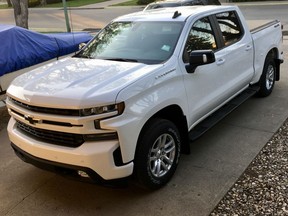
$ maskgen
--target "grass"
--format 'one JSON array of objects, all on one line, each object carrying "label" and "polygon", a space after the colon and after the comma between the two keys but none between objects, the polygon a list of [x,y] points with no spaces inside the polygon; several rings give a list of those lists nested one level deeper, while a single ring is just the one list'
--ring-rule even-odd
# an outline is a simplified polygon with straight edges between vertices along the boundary
[{"label": "grass", "polygon": [[121,3],[111,5],[113,6],[138,6],[137,2],[139,1],[137,0],[131,0]]},{"label": "grass", "polygon": [[0,9],[8,9],[9,8],[7,4],[1,4],[0,7]]},{"label": "grass", "polygon": [[[91,4],[103,2],[108,0],[80,0],[82,1],[76,0],[68,0],[70,1],[66,1],[67,8],[68,7],[77,7]],[[138,4],[137,5],[138,0],[129,0],[127,1],[122,3],[111,5],[114,6],[137,6]],[[61,8],[63,7],[63,3],[61,2],[59,3],[55,3],[44,6],[44,8]],[[1,4],[0,7],[0,9],[7,9],[9,8],[7,4]],[[36,6],[39,7],[41,6]]]},{"label": "grass", "polygon": [[[108,0],[80,0],[82,1],[76,0],[68,0],[70,1],[66,1],[67,8],[68,7],[76,7],[83,6],[91,4],[103,2]],[[63,7],[63,3],[61,2],[59,3],[49,4],[43,7],[47,8],[62,7]]]}]

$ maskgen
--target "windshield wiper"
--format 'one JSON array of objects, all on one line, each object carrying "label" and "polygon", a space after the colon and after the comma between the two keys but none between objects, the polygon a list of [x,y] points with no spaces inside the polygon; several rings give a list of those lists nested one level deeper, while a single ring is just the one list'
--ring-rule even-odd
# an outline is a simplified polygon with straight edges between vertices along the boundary
[{"label": "windshield wiper", "polygon": [[139,61],[135,59],[121,58],[108,58],[104,60],[118,61],[127,62],[137,62]]}]

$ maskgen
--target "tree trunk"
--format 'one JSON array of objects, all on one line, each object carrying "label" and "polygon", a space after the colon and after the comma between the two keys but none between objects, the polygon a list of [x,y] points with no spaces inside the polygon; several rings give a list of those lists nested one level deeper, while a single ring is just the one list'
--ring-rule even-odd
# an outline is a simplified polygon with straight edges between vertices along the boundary
[{"label": "tree trunk", "polygon": [[11,0],[7,0],[7,3],[8,7],[12,7]]},{"label": "tree trunk", "polygon": [[15,21],[16,25],[24,28],[28,29],[28,0],[11,0],[12,5],[14,9],[14,13]]}]

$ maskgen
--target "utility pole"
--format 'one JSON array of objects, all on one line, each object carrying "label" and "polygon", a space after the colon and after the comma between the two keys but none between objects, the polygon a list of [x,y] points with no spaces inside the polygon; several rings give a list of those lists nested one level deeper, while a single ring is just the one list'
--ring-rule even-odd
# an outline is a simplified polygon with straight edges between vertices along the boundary
[{"label": "utility pole", "polygon": [[71,32],[71,30],[69,20],[67,9],[66,2],[66,0],[62,0],[63,4],[64,13],[66,25],[67,32]]}]

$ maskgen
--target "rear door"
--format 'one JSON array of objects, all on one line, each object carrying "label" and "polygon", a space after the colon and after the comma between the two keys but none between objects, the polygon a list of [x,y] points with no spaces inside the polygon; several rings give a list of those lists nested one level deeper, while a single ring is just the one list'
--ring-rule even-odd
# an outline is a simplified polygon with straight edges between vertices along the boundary
[{"label": "rear door", "polygon": [[221,51],[219,51],[217,60],[217,65],[223,64],[226,71],[226,76],[228,76],[229,80],[226,85],[230,89],[234,91],[231,93],[236,93],[249,84],[254,74],[254,69],[253,65],[254,59],[254,54],[253,43],[250,31],[246,32],[245,31],[238,16],[236,11],[227,11],[229,12],[224,12],[213,15],[213,19],[215,20],[216,26],[218,28],[219,36],[223,42],[222,45]]}]

